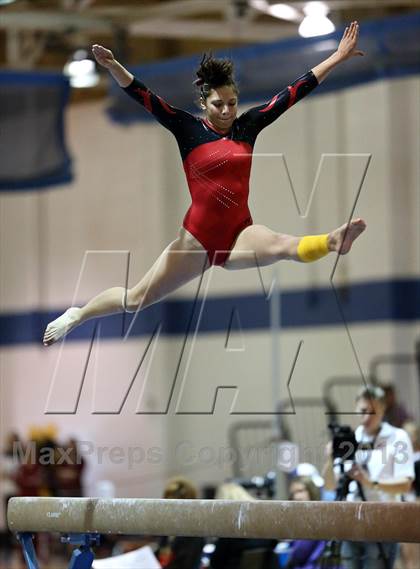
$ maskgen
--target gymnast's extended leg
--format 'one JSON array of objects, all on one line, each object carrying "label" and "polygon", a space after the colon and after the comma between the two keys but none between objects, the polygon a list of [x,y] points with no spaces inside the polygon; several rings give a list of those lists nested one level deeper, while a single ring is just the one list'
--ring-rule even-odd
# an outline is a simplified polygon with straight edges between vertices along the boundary
[{"label": "gymnast's extended leg", "polygon": [[108,289],[99,294],[82,307],[71,307],[58,318],[49,324],[46,329],[43,340],[44,345],[50,345],[69,333],[72,329],[91,318],[127,311],[134,312],[155,303],[178,288],[200,275],[208,268],[209,264],[206,252],[195,238],[185,230],[181,228],[179,237],[166,248],[140,282],[130,289],[121,286]]},{"label": "gymnast's extended leg", "polygon": [[234,270],[255,267],[256,263],[260,266],[270,265],[280,260],[292,260],[300,262],[308,262],[316,260],[331,252],[336,252],[340,254],[345,254],[349,252],[354,241],[366,228],[366,224],[362,219],[358,218],[352,220],[327,234],[321,235],[300,237],[277,233],[262,225],[251,225],[244,229],[239,235],[223,268]]}]

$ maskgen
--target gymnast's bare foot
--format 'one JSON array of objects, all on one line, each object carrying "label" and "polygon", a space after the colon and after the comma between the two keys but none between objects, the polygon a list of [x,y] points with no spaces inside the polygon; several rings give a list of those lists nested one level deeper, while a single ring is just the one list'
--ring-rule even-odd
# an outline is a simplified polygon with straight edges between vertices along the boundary
[{"label": "gymnast's bare foot", "polygon": [[77,307],[72,307],[67,310],[57,319],[49,323],[45,331],[43,339],[43,344],[47,346],[51,345],[67,334],[80,323],[80,318],[79,314],[81,309]]},{"label": "gymnast's bare foot", "polygon": [[347,254],[350,250],[355,239],[357,239],[362,232],[366,229],[366,222],[360,218],[350,220],[350,224],[345,224],[329,233],[328,238],[328,245],[329,251],[335,251],[342,255]]}]

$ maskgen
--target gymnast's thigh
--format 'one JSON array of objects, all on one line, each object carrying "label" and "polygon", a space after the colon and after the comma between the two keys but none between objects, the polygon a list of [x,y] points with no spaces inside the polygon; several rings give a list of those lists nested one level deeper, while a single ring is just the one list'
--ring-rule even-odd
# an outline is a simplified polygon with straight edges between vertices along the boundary
[{"label": "gymnast's thigh", "polygon": [[200,275],[209,267],[207,252],[195,238],[182,227],[177,238],[167,246],[146,274],[129,292],[131,303],[138,304],[144,307],[159,300]]}]

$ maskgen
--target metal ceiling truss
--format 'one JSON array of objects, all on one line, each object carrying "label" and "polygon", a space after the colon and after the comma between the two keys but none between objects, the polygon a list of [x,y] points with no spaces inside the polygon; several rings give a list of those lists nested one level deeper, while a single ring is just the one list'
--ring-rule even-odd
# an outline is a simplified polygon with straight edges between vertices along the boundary
[{"label": "metal ceiling truss", "polygon": [[[45,46],[47,33],[71,33],[112,35],[123,29],[129,36],[136,37],[191,39],[237,42],[266,42],[296,34],[296,25],[303,17],[303,8],[307,2],[289,0],[287,4],[295,9],[295,22],[272,18],[258,18],[266,12],[270,2],[263,0],[171,0],[140,5],[136,3],[108,4],[100,0],[52,0],[41,3],[27,1],[17,2],[0,8],[0,29],[7,30],[7,59],[9,64],[31,66],[39,59]],[[326,0],[330,10],[357,10],[395,8],[420,8],[420,0]]]}]

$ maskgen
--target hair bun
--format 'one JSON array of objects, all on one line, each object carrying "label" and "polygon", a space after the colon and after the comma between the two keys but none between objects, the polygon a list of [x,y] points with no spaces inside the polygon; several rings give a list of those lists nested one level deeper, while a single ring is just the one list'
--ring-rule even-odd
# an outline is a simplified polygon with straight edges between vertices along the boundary
[{"label": "hair bun", "polygon": [[208,84],[210,88],[214,88],[229,84],[234,84],[233,71],[233,62],[229,59],[219,59],[214,57],[211,51],[208,53],[204,53],[197,71],[196,72],[197,79],[194,82],[195,85],[200,86]]}]

